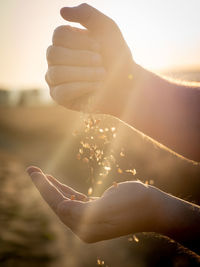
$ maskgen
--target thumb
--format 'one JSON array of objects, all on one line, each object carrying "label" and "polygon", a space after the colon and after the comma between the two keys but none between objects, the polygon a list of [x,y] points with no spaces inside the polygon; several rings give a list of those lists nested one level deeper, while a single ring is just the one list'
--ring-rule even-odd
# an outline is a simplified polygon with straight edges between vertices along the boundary
[{"label": "thumb", "polygon": [[77,22],[81,24],[85,27],[92,31],[95,30],[101,29],[105,27],[109,27],[116,26],[113,20],[108,17],[96,9],[89,5],[85,3],[75,7],[66,7],[62,8],[60,12],[62,17],[66,20],[69,21],[73,22]]}]

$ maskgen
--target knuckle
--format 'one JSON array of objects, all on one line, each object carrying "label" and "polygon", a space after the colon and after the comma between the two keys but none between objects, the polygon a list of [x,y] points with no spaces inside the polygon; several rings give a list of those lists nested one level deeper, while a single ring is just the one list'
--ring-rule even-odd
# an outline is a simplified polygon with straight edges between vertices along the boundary
[{"label": "knuckle", "polygon": [[90,7],[87,3],[83,3],[79,5],[79,8],[82,9],[88,9]]},{"label": "knuckle", "polygon": [[55,47],[51,45],[47,48],[46,55],[46,56],[48,63],[49,63],[53,61],[55,56]]},{"label": "knuckle", "polygon": [[56,84],[57,80],[57,68],[56,66],[52,66],[50,67],[49,67],[46,75],[48,82],[48,84]]},{"label": "knuckle", "polygon": [[49,89],[49,93],[52,99],[56,101],[55,92],[54,91],[54,87],[49,87],[50,91]]},{"label": "knuckle", "polygon": [[144,183],[139,181],[135,181],[135,186],[136,188],[141,190],[145,190],[147,187]]},{"label": "knuckle", "polygon": [[127,183],[126,182],[121,184],[122,187],[125,186],[124,188],[126,189],[127,186],[131,185],[132,189],[138,192],[145,192],[147,188],[147,185],[140,181],[133,181],[130,183],[131,182]]},{"label": "knuckle", "polygon": [[56,40],[61,38],[66,30],[66,27],[68,26],[62,25],[60,26],[59,26],[54,30],[53,35],[53,39],[52,37],[53,43],[57,41]]},{"label": "knuckle", "polygon": [[48,85],[50,86],[51,84],[50,69],[48,67],[47,73],[46,71],[45,79]]},{"label": "knuckle", "polygon": [[52,99],[54,99],[53,91],[51,90],[50,89],[49,93]]},{"label": "knuckle", "polygon": [[49,84],[48,75],[48,70],[45,75],[45,80],[47,83],[48,84]]},{"label": "knuckle", "polygon": [[114,37],[115,35],[119,37],[120,35],[121,37],[121,32],[118,26],[115,21],[111,18],[110,17],[106,17],[105,24],[104,23],[105,29],[104,27],[105,32],[106,32],[113,35]]},{"label": "knuckle", "polygon": [[151,190],[150,190],[149,186],[141,182],[137,181],[138,182],[135,182],[134,188],[136,189],[133,189],[137,192],[139,192],[141,196],[142,197],[146,200],[148,200],[150,195]]},{"label": "knuckle", "polygon": [[54,35],[58,34],[62,34],[66,27],[65,25],[61,25],[57,27],[54,31]]},{"label": "knuckle", "polygon": [[114,28],[115,27],[119,28],[118,27],[116,23],[113,19],[108,17],[107,20],[108,18],[108,24],[109,26]]}]

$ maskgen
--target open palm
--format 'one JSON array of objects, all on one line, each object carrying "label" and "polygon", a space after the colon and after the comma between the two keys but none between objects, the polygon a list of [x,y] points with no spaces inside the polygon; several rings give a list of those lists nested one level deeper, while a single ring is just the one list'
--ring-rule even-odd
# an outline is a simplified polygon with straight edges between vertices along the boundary
[{"label": "open palm", "polygon": [[29,167],[27,171],[31,177],[33,182],[46,202],[47,202],[63,223],[73,231],[79,238],[88,243],[95,242],[120,236],[129,234],[134,232],[153,231],[156,227],[155,223],[157,215],[156,210],[157,205],[152,187],[149,187],[139,182],[132,181],[128,182],[120,183],[107,189],[101,197],[97,198],[89,198],[85,195],[61,183],[53,177],[49,175],[45,175],[38,167]]}]

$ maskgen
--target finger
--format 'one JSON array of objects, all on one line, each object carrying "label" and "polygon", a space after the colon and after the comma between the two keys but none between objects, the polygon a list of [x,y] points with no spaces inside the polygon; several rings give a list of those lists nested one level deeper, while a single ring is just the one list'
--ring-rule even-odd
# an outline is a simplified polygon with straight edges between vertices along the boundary
[{"label": "finger", "polygon": [[77,222],[80,223],[91,224],[99,222],[105,222],[103,221],[107,219],[104,216],[104,207],[99,199],[89,202],[76,201],[76,200],[69,202],[65,203],[65,202],[60,203],[58,207],[58,215],[65,223],[69,225],[70,223],[74,230],[75,229],[75,225]]},{"label": "finger", "polygon": [[62,195],[64,195],[69,198],[73,195],[74,195],[76,200],[86,200],[87,198],[87,196],[83,194],[78,192],[70,187],[65,185],[61,183],[54,177],[50,175],[46,175],[47,179],[60,191],[64,194]]},{"label": "finger", "polygon": [[100,50],[100,46],[95,40],[90,37],[87,30],[80,29],[69,26],[59,26],[59,27],[55,29],[52,40],[53,44],[53,45],[58,46],[64,47],[72,49],[85,50],[98,51]]},{"label": "finger", "polygon": [[48,65],[57,65],[76,66],[99,66],[102,64],[102,60],[100,54],[93,52],[85,50],[78,50],[70,49],[62,47],[54,46],[49,46],[46,54]]},{"label": "finger", "polygon": [[50,88],[52,97],[57,103],[61,104],[65,104],[69,103],[74,100],[78,99],[84,96],[84,95],[88,95],[93,93],[101,89],[102,84],[99,82],[78,82],[74,83],[66,83],[53,87]]},{"label": "finger", "polygon": [[32,172],[36,172],[43,173],[41,169],[38,167],[34,166],[30,166],[25,170],[29,173],[27,174],[31,174]]},{"label": "finger", "polygon": [[105,76],[105,72],[104,68],[100,67],[86,67],[56,66],[51,66],[48,68],[47,75],[46,73],[47,77],[48,84],[52,86],[62,84],[64,83],[85,81],[90,82],[94,82],[98,81],[103,80]]},{"label": "finger", "polygon": [[130,232],[130,229],[126,229],[126,223],[120,223],[121,221],[125,221],[120,218],[120,221],[112,216],[109,215],[105,216],[101,205],[100,201],[96,201],[84,203],[79,201],[64,201],[58,205],[58,215],[63,222],[65,224],[81,239],[85,242],[90,243],[112,238],[117,237]]},{"label": "finger", "polygon": [[67,200],[67,198],[63,196],[63,194],[50,183],[43,173],[39,172],[35,172],[32,168],[28,168],[27,171],[31,178],[34,184],[44,199],[54,211],[56,214],[57,212],[57,208],[59,204],[65,200]]},{"label": "finger", "polygon": [[89,5],[85,3],[75,7],[66,7],[62,8],[60,12],[62,17],[66,20],[69,21],[73,22],[77,22],[81,24],[90,30],[101,30],[103,26],[103,28],[107,27],[111,27],[116,24],[108,17],[96,9]]}]

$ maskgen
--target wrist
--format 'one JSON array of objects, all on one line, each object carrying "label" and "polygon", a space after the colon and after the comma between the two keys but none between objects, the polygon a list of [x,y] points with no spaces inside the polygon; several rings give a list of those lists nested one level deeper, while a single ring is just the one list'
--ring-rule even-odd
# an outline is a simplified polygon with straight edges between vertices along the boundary
[{"label": "wrist", "polygon": [[109,113],[109,114],[118,118],[125,121],[124,117],[129,116],[131,116],[135,103],[135,102],[138,97],[138,90],[141,85],[145,70],[137,64],[131,59],[124,68],[118,78],[120,78],[121,79],[116,79],[112,86],[113,88],[113,92],[114,100],[112,112]]},{"label": "wrist", "polygon": [[152,189],[154,192],[155,214],[156,218],[155,219],[155,227],[154,231],[158,233],[163,234],[167,236],[171,236],[174,231],[175,233],[178,228],[179,230],[180,224],[181,213],[180,200],[179,199],[156,188],[152,186]]},{"label": "wrist", "polygon": [[165,200],[166,196],[163,194],[166,194],[154,186],[148,185],[148,198],[147,202],[148,204],[147,208],[149,215],[148,213],[149,223],[149,227],[148,232],[154,232],[162,234],[164,234],[165,224],[167,223],[166,220],[165,212],[164,207],[166,205]]},{"label": "wrist", "polygon": [[199,206],[193,204],[173,196],[162,191],[154,187],[154,189],[156,192],[154,196],[157,203],[156,213],[156,217],[157,217],[154,231],[167,236],[171,238],[180,242],[187,243],[200,238],[200,232],[199,228],[200,222],[200,210]]}]

